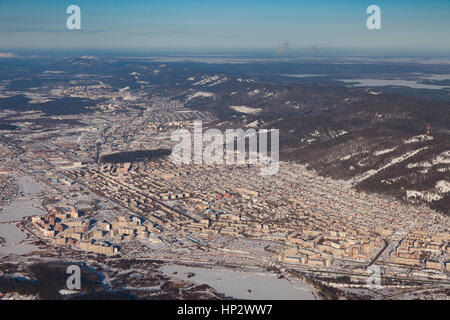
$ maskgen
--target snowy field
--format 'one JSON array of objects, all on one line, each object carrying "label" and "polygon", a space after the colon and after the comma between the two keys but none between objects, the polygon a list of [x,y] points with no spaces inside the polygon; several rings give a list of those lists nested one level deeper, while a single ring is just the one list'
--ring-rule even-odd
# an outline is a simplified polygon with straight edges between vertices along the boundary
[{"label": "snowy field", "polygon": [[[293,300],[314,300],[313,290],[301,282],[296,280],[278,279],[277,275],[262,273],[251,273],[222,269],[207,269],[192,267],[171,265],[173,266],[163,266],[160,269],[164,274],[184,280],[193,282],[198,285],[206,284],[212,287],[217,291],[229,296],[240,299],[268,299],[275,300],[280,299]],[[194,277],[188,278],[188,273],[194,273]],[[176,275],[172,274],[177,271]]]}]

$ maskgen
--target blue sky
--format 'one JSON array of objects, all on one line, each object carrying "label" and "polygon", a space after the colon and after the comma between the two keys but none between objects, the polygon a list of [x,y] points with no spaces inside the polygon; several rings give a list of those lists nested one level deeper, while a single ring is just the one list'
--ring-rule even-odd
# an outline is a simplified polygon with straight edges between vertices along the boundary
[{"label": "blue sky", "polygon": [[[418,1],[414,0],[364,1],[326,1],[281,0],[277,1],[251,0],[203,1],[175,0],[155,1],[149,0],[109,1],[99,0],[66,1],[62,0],[0,0],[0,50],[13,48],[99,49],[197,50],[224,49],[275,49],[287,41],[291,50],[309,48],[341,48],[345,49],[360,48],[377,51],[431,51],[446,54],[450,53],[450,0]],[[366,9],[371,3],[381,7],[382,30],[367,30],[366,25]],[[81,30],[66,30],[66,9],[71,3],[81,7]]]}]

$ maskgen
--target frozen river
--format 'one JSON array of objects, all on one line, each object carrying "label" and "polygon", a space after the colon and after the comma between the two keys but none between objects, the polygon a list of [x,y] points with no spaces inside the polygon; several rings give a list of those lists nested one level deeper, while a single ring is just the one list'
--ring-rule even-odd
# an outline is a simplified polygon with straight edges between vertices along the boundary
[{"label": "frozen river", "polygon": [[[312,293],[314,290],[296,279],[278,279],[278,275],[262,273],[253,273],[216,268],[212,269],[207,269],[194,267],[170,265],[161,267],[161,271],[168,276],[175,277],[187,281],[191,281],[198,285],[206,284],[212,287],[218,292],[223,293],[228,296],[239,299],[284,300],[314,300],[316,296]],[[188,278],[188,273],[195,273],[193,277]],[[172,273],[177,272],[177,274]]]}]

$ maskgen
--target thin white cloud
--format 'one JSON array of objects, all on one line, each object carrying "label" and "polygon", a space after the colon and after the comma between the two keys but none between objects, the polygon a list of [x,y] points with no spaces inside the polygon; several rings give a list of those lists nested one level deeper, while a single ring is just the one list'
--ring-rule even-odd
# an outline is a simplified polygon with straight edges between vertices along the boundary
[{"label": "thin white cloud", "polygon": [[0,52],[0,58],[14,58],[18,56],[14,54],[13,53],[5,52]]}]

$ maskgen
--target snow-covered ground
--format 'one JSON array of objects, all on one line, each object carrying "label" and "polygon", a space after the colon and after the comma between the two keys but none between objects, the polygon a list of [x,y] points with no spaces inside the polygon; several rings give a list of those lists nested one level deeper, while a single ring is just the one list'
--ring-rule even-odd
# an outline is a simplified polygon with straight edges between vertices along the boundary
[{"label": "snow-covered ground", "polygon": [[450,150],[441,153],[430,161],[425,161],[417,163],[411,163],[407,165],[407,168],[424,167],[431,167],[435,165],[444,164],[450,164]]},{"label": "snow-covered ground", "polygon": [[[297,280],[278,279],[277,275],[262,273],[252,273],[222,269],[207,269],[192,267],[171,265],[173,266],[164,266],[160,269],[164,274],[184,280],[193,282],[198,285],[207,284],[212,287],[217,291],[229,296],[240,299],[264,299],[275,300],[279,299],[294,300],[311,300],[315,299],[312,289],[301,282]],[[194,273],[194,277],[188,278],[188,273]],[[176,275],[172,274],[177,271]]]},{"label": "snow-covered ground", "polygon": [[186,102],[196,98],[206,97],[213,98],[215,95],[213,93],[201,91],[198,91],[191,94],[186,98]]},{"label": "snow-covered ground", "polygon": [[224,77],[208,85],[210,87],[220,84],[228,80],[228,78],[226,77]]},{"label": "snow-covered ground", "polygon": [[246,114],[256,114],[262,111],[262,109],[260,108],[252,108],[245,106],[230,106],[230,108],[238,112]]},{"label": "snow-covered ground", "polygon": [[450,182],[449,182],[445,180],[441,180],[437,182],[435,188],[439,193],[446,193],[450,192]]},{"label": "snow-covered ground", "polygon": [[222,79],[219,75],[215,75],[213,76],[205,77],[204,76],[202,80],[198,81],[191,85],[200,85],[200,86],[204,85],[209,84],[209,86],[213,86],[217,84],[221,83],[227,80],[227,77],[222,77]]},{"label": "snow-covered ground", "polygon": [[439,200],[443,197],[438,194],[425,191],[407,190],[406,191],[406,198],[409,200],[415,200],[413,199],[419,200],[419,199],[426,202],[430,202]]},{"label": "snow-covered ground", "polygon": [[248,94],[249,96],[253,96],[259,94],[260,92],[260,90],[259,89],[255,89],[255,90],[249,92]]},{"label": "snow-covered ground", "polygon": [[404,161],[412,157],[418,153],[424,150],[428,149],[428,147],[424,147],[406,153],[402,155],[391,160],[390,162],[383,166],[379,168],[374,170],[370,170],[359,176],[354,178],[352,182],[356,183],[360,182],[372,176],[389,167],[396,164]]},{"label": "snow-covered ground", "polygon": [[256,120],[252,122],[247,125],[249,127],[254,128],[258,126],[258,120]]},{"label": "snow-covered ground", "polygon": [[409,139],[405,140],[404,143],[407,144],[418,142],[428,141],[433,140],[433,138],[432,136],[422,135],[416,135],[418,136],[414,136]]},{"label": "snow-covered ground", "polygon": [[397,148],[391,148],[387,149],[381,150],[375,152],[374,155],[377,156],[391,152],[395,150]]}]

